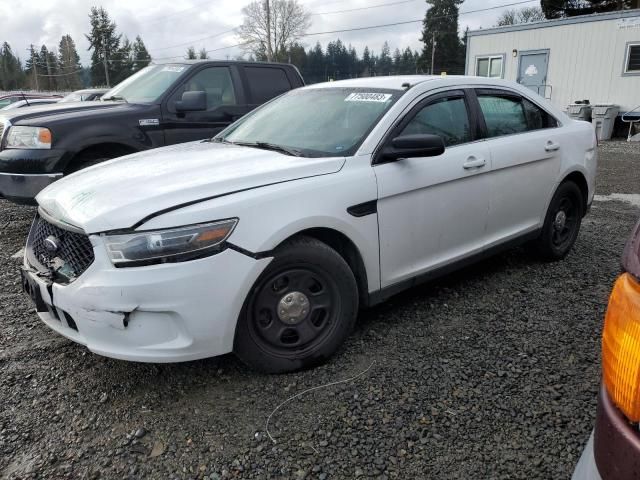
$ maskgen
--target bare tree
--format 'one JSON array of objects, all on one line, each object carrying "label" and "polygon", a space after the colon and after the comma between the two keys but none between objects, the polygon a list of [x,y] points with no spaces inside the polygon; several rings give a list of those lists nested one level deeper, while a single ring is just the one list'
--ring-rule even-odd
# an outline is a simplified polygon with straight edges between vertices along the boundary
[{"label": "bare tree", "polygon": [[274,60],[284,53],[287,48],[303,36],[311,24],[311,16],[297,0],[262,0],[254,2],[243,8],[244,21],[238,30],[238,34],[243,44],[243,48],[255,55],[259,59],[265,56],[268,61]]},{"label": "bare tree", "polygon": [[541,21],[545,20],[545,17],[544,13],[540,7],[526,7],[518,10],[512,9],[504,11],[498,20],[497,26],[502,26],[511,25]]}]

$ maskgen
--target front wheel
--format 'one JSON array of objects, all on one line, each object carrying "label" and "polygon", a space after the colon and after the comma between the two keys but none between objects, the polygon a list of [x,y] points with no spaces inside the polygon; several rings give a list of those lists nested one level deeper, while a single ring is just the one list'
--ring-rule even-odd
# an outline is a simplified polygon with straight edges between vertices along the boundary
[{"label": "front wheel", "polygon": [[540,237],[535,242],[536,249],[543,258],[549,260],[561,260],[567,255],[577,239],[584,211],[584,199],[580,189],[573,181],[568,181],[561,184],[556,191],[550,203]]},{"label": "front wheel", "polygon": [[358,295],[356,281],[352,271],[343,258],[328,245],[309,237],[299,237],[288,242],[276,250],[274,258],[256,282],[246,300],[238,322],[233,350],[241,360],[252,368],[269,373],[284,373],[312,367],[321,363],[333,355],[349,334],[355,322],[358,308]]}]

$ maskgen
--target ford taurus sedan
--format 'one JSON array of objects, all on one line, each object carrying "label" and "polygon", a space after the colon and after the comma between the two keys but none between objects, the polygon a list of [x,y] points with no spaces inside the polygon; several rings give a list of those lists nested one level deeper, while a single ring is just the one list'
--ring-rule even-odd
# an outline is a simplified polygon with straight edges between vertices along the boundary
[{"label": "ford taurus sedan", "polygon": [[406,76],[340,81],[300,88],[277,98],[238,121],[212,139],[131,155],[81,171],[46,188],[37,197],[39,208],[28,238],[23,268],[23,285],[34,301],[39,316],[50,328],[104,356],[151,363],[184,361],[234,352],[250,366],[268,372],[284,372],[311,367],[328,359],[347,338],[360,308],[374,305],[407,288],[510,246],[529,241],[545,259],[561,260],[576,242],[581,222],[593,198],[597,157],[595,133],[591,124],[572,120],[541,97],[516,84],[487,78]]}]

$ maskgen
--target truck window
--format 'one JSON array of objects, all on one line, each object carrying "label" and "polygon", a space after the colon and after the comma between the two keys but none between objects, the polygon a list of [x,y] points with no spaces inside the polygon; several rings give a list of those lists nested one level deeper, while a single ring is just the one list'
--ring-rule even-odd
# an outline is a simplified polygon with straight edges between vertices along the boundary
[{"label": "truck window", "polygon": [[207,110],[211,110],[221,105],[236,105],[236,98],[232,78],[228,67],[211,67],[201,70],[189,79],[184,84],[173,97],[174,102],[180,99],[183,93],[187,91],[203,91],[206,93],[207,105]]},{"label": "truck window", "polygon": [[252,104],[261,104],[275,97],[292,89],[291,85],[285,71],[281,68],[265,67],[245,67],[244,70],[245,71],[252,100]]}]

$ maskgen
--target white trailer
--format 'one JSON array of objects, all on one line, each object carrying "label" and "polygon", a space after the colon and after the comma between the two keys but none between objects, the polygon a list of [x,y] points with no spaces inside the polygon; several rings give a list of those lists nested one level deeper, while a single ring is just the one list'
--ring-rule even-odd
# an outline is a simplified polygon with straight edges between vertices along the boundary
[{"label": "white trailer", "polygon": [[621,115],[640,106],[640,10],[629,10],[478,30],[469,32],[466,65],[466,74],[508,79],[525,85],[552,101],[556,106],[563,109],[578,100],[589,100],[591,104],[614,104],[619,106]]}]

